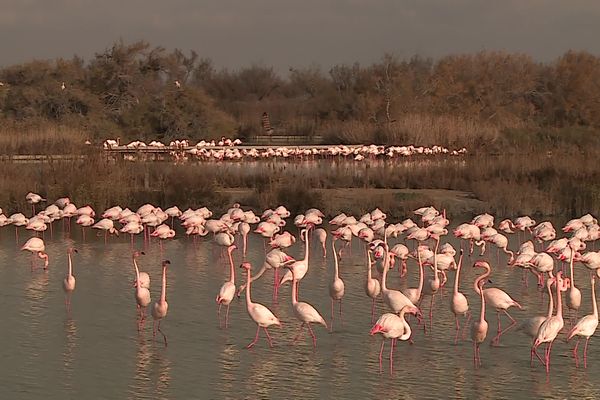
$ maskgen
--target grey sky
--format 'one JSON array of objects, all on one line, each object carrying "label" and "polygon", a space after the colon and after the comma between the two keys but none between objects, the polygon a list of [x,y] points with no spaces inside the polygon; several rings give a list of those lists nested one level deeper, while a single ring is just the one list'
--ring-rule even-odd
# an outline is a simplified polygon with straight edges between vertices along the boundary
[{"label": "grey sky", "polygon": [[0,65],[4,66],[37,58],[71,57],[75,53],[88,59],[120,38],[128,42],[143,39],[155,45],[186,50],[194,49],[203,57],[210,57],[217,67],[236,68],[253,64],[273,66],[279,71],[286,71],[289,66],[299,67],[317,63],[326,69],[337,63],[359,62],[365,64],[378,60],[386,51],[405,59],[416,53],[426,56],[438,57],[442,55],[492,49],[525,52],[542,61],[550,60],[570,49],[584,49],[596,54],[600,53],[600,1],[592,0],[372,0],[223,0],[217,1],[181,0],[0,0]]}]

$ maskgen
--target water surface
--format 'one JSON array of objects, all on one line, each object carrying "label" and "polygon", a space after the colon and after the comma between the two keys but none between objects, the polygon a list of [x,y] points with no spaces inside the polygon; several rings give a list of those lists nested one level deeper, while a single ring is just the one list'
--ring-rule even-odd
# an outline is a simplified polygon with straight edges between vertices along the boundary
[{"label": "water surface", "polygon": [[[573,343],[565,344],[561,335],[553,347],[551,372],[548,377],[539,363],[534,369],[529,366],[529,338],[516,331],[505,334],[499,347],[487,346],[495,327],[495,312],[487,310],[490,333],[481,351],[483,367],[476,371],[472,365],[472,345],[467,339],[454,346],[454,321],[448,307],[448,289],[436,302],[433,331],[426,336],[412,321],[414,344],[399,343],[395,355],[395,374],[390,378],[387,359],[390,350],[386,343],[383,373],[379,373],[378,354],[382,336],[370,337],[370,301],[364,293],[365,259],[361,244],[355,242],[339,263],[347,291],[343,300],[343,326],[336,320],[332,334],[320,326],[314,328],[319,341],[315,352],[308,337],[295,344],[291,342],[299,323],[295,320],[291,308],[289,285],[281,288],[278,304],[271,301],[272,273],[268,273],[253,286],[252,299],[270,307],[283,322],[283,327],[270,329],[276,347],[269,349],[263,335],[254,349],[244,349],[255,335],[256,327],[246,312],[244,298],[232,302],[229,329],[219,329],[215,299],[222,282],[227,279],[228,267],[209,238],[194,241],[181,237],[166,243],[164,256],[155,242],[145,248],[147,254],[140,258],[141,269],[151,274],[153,301],[160,297],[160,259],[171,259],[168,280],[169,313],[162,326],[170,341],[167,348],[159,337],[152,339],[151,320],[140,335],[137,331],[130,244],[128,238],[113,239],[106,247],[102,239],[88,234],[85,243],[75,228],[72,239],[57,231],[52,240],[46,233],[46,243],[51,262],[49,271],[30,271],[28,254],[19,251],[11,228],[0,231],[0,297],[4,312],[0,351],[0,391],[4,398],[43,399],[87,398],[123,399],[244,398],[340,398],[352,399],[379,398],[592,398],[600,396],[600,387],[594,378],[600,373],[600,345],[592,338],[588,369],[576,368],[570,353]],[[547,297],[541,297],[532,283],[527,290],[520,283],[520,271],[509,270],[502,255],[498,266],[495,249],[487,254],[494,267],[493,286],[501,287],[525,306],[525,310],[509,310],[517,320],[546,313]],[[301,286],[300,299],[311,303],[329,320],[330,301],[327,287],[333,271],[333,259],[322,260],[320,249],[313,245],[310,269]],[[66,272],[66,249],[74,244],[80,252],[73,257],[77,285],[70,315],[65,310],[62,280]],[[472,288],[474,258],[466,258],[461,286],[475,314],[479,312],[479,301]],[[584,299],[580,315],[591,313],[588,270],[576,264],[576,278]],[[264,257],[262,239],[252,236],[248,257],[257,271]],[[387,285],[397,289],[407,284],[394,270]],[[408,286],[417,286],[417,268],[410,262]],[[303,251],[298,243],[289,253],[301,259]],[[236,273],[242,256],[235,251]],[[517,248],[516,237],[511,238],[511,247]],[[427,298],[423,306],[426,315],[429,302]],[[139,237],[136,248],[144,247]],[[448,284],[451,291],[453,271]],[[457,246],[455,238],[446,238]]]}]

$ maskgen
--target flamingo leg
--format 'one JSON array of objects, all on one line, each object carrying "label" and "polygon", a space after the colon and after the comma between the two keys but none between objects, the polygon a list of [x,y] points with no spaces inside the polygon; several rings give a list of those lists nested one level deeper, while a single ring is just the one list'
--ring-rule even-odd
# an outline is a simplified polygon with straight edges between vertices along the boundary
[{"label": "flamingo leg", "polygon": [[260,326],[257,325],[257,329],[256,334],[254,339],[246,348],[248,349],[252,347],[257,343],[260,330]]},{"label": "flamingo leg", "polygon": [[579,336],[578,338],[575,346],[572,351],[576,364],[577,369],[579,367],[579,363],[578,354],[577,352],[580,340]]},{"label": "flamingo leg", "polygon": [[462,336],[463,340],[466,338],[467,330],[470,323],[472,316],[472,314],[469,310],[467,313],[467,321],[466,321],[463,329],[463,333]]},{"label": "flamingo leg", "polygon": [[340,322],[343,327],[343,323],[342,308],[342,299],[339,299],[339,312]]},{"label": "flamingo leg", "polygon": [[584,350],[584,368],[588,369],[587,368],[587,351],[590,338],[588,337],[586,340]]},{"label": "flamingo leg", "polygon": [[217,310],[219,322],[219,326],[221,329],[222,325],[221,316],[221,311],[222,303],[219,303],[218,310]]},{"label": "flamingo leg", "polygon": [[333,332],[334,313],[334,301],[335,300],[331,299],[331,317],[330,328],[330,332]]},{"label": "flamingo leg", "polygon": [[501,336],[511,329],[516,325],[516,321],[510,315],[506,310],[502,310],[507,317],[511,320],[511,324],[502,330],[501,328],[500,321],[500,312],[497,313],[498,323],[498,333],[496,337],[495,336],[491,343],[497,345],[499,342]]},{"label": "flamingo leg", "polygon": [[269,347],[271,347],[272,349],[273,345],[272,340],[270,336],[266,327],[262,328],[264,329],[269,345]]},{"label": "flamingo leg", "polygon": [[167,338],[163,331],[162,331],[160,327],[162,319],[158,321],[158,326],[157,330],[162,334],[164,341],[165,346],[166,348],[168,344],[167,342]]},{"label": "flamingo leg", "polygon": [[297,343],[296,342],[299,338],[303,331],[303,329],[305,325],[305,323],[303,322],[298,329],[297,333],[293,340],[293,343]]},{"label": "flamingo leg", "polygon": [[226,313],[225,327],[227,330],[228,326],[228,320],[230,305],[228,304],[227,306]]},{"label": "flamingo leg", "polygon": [[460,330],[460,326],[459,322],[458,317],[459,316],[455,315],[455,323],[456,333],[454,341],[455,346],[457,343]]},{"label": "flamingo leg", "polygon": [[310,323],[307,323],[307,326],[309,331],[312,338],[313,344],[313,348],[316,348],[316,337],[311,327]]},{"label": "flamingo leg", "polygon": [[371,323],[375,322],[374,321],[375,311],[376,304],[375,303],[375,298],[372,299],[371,316]]},{"label": "flamingo leg", "polygon": [[379,363],[380,375],[382,372],[382,359],[384,347],[385,342],[385,338],[383,338],[381,345],[379,356]]},{"label": "flamingo leg", "polygon": [[395,345],[396,339],[395,340],[394,338],[390,340],[392,340],[392,344],[390,350],[390,375],[393,375],[393,353]]}]

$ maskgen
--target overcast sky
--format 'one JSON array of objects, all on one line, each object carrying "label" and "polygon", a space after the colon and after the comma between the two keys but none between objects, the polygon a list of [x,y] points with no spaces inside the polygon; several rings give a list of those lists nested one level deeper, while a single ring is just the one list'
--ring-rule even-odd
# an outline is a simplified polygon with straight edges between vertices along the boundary
[{"label": "overcast sky", "polygon": [[217,67],[237,68],[254,64],[273,66],[282,73],[291,66],[299,67],[317,64],[326,69],[337,63],[357,62],[368,64],[379,59],[386,52],[405,58],[417,54],[437,58],[442,55],[492,49],[525,52],[542,61],[551,60],[569,49],[584,49],[596,54],[600,54],[600,0],[335,0],[224,0],[214,1],[192,0],[0,0],[0,65],[4,66],[30,60],[81,55],[87,60],[119,39],[129,42],[142,39],[169,49],[195,50],[203,57],[211,58]]}]

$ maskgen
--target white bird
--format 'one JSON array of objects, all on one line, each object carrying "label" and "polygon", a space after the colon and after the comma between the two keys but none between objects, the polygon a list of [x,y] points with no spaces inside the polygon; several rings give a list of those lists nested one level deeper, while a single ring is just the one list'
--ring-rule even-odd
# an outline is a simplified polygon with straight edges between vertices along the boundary
[{"label": "white bird", "polygon": [[232,253],[237,247],[234,245],[232,245],[227,248],[230,267],[230,276],[229,280],[224,283],[221,288],[216,298],[216,303],[219,305],[218,310],[218,314],[220,326],[221,326],[221,322],[220,313],[222,305],[226,305],[227,307],[225,323],[225,328],[229,327],[228,326],[228,320],[229,310],[230,304],[233,299],[235,295],[236,288],[235,283],[235,271]]}]

